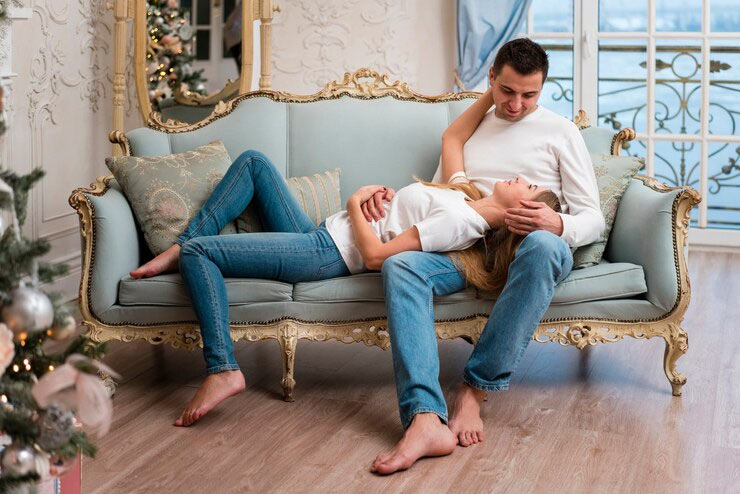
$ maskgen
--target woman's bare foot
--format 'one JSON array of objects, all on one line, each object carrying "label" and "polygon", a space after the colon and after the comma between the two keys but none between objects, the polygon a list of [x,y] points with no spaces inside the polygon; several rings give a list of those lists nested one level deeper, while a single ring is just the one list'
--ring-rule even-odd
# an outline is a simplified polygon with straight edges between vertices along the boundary
[{"label": "woman's bare foot", "polygon": [[169,248],[151,260],[130,273],[131,276],[136,279],[151,277],[163,273],[173,271],[177,271],[179,266],[179,261],[180,245],[174,244]]},{"label": "woman's bare foot", "polygon": [[466,384],[462,384],[459,392],[456,398],[449,425],[450,429],[457,437],[458,442],[461,446],[466,447],[484,441],[483,423],[480,416],[480,405],[485,398],[485,391],[472,388]]},{"label": "woman's bare foot", "polygon": [[175,421],[174,425],[188,427],[204,416],[212,409],[227,398],[245,390],[245,380],[242,372],[238,370],[226,371],[207,376],[203,383],[184,410],[179,418]]},{"label": "woman's bare foot", "polygon": [[411,424],[397,445],[388,453],[378,455],[371,468],[372,472],[385,475],[409,468],[414,462],[423,457],[448,455],[453,452],[456,446],[456,438],[449,429],[439,418],[435,413],[421,413],[415,415]]}]

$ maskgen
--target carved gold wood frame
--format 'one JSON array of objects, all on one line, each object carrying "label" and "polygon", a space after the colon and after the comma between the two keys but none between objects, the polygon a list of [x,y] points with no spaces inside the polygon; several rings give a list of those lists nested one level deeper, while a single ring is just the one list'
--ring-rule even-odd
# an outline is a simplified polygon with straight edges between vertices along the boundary
[{"label": "carved gold wood frame", "polygon": [[[690,300],[690,287],[685,252],[691,208],[701,201],[699,194],[691,187],[669,187],[651,178],[638,176],[645,186],[662,193],[678,190],[672,206],[672,233],[674,262],[679,286],[677,298],[671,310],[657,319],[613,320],[582,316],[541,321],[532,338],[539,342],[557,342],[565,346],[571,345],[581,349],[602,343],[619,341],[626,336],[640,339],[658,337],[665,339],[664,371],[672,387],[673,394],[679,396],[686,379],[676,368],[676,360],[688,350],[688,337],[681,324]],[[159,324],[147,325],[134,323],[113,325],[100,321],[90,309],[90,282],[95,251],[94,209],[88,197],[104,195],[109,186],[110,176],[100,178],[88,188],[77,188],[69,198],[70,205],[78,212],[84,247],[79,299],[81,314],[89,336],[95,341],[119,340],[128,342],[143,339],[155,345],[166,344],[191,350],[203,346],[197,323]],[[386,319],[379,319],[349,322],[312,322],[288,318],[268,323],[239,322],[231,324],[233,341],[246,340],[276,339],[280,345],[283,362],[282,384],[285,401],[291,401],[295,384],[294,367],[298,339],[321,341],[333,339],[347,343],[360,342],[385,349],[390,345]],[[452,93],[435,96],[420,95],[401,82],[390,82],[388,76],[365,68],[346,74],[342,82],[332,81],[314,95],[304,96],[272,91],[259,91],[246,94],[224,104],[205,121],[188,126],[160,127],[157,121],[150,119],[149,126],[168,132],[188,132],[202,127],[228,114],[241,100],[256,97],[268,97],[278,101],[307,103],[344,96],[367,99],[389,97],[420,102],[438,102],[478,97],[480,93]],[[478,340],[488,315],[481,314],[462,320],[436,322],[437,336],[443,339],[462,337],[474,342]],[[634,139],[634,131],[625,128],[615,136],[612,143],[612,153],[617,155],[624,142]],[[123,132],[111,132],[110,139],[126,154],[130,154],[129,142]],[[581,128],[589,127],[588,117],[580,110],[574,122]]]},{"label": "carved gold wood frame", "polygon": [[[148,94],[146,71],[146,54],[148,43],[145,0],[114,0],[109,6],[114,11],[114,64],[113,87],[113,132],[123,132],[124,126],[125,73],[127,49],[127,22],[133,18],[134,50],[134,70],[137,98],[142,119],[147,122],[153,113]],[[273,12],[280,12],[280,7],[271,0],[243,0],[242,5],[242,61],[241,74],[238,81],[229,81],[222,90],[212,95],[202,96],[192,93],[178,93],[174,96],[181,103],[187,105],[210,105],[236,94],[248,93],[252,79],[253,61],[253,20],[260,19],[260,39],[261,61],[259,85],[260,89],[269,89],[271,85],[271,53]],[[162,126],[177,126],[178,122],[172,120],[162,121]],[[119,148],[114,146],[114,154],[119,154]]]}]

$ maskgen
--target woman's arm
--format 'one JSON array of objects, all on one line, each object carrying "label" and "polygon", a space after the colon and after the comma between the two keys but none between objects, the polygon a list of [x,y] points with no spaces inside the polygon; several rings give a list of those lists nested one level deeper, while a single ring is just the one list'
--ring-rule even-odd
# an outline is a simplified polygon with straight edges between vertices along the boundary
[{"label": "woman's arm", "polygon": [[444,132],[442,138],[442,154],[441,158],[442,182],[448,182],[453,173],[464,172],[463,151],[463,146],[472,135],[489,109],[494,104],[492,90],[490,87],[481,97],[461,114]]},{"label": "woman's arm", "polygon": [[365,217],[361,209],[361,204],[378,191],[383,191],[383,186],[367,186],[361,188],[348,199],[347,208],[351,221],[354,238],[363,259],[365,266],[370,270],[380,270],[385,259],[397,253],[412,250],[421,251],[421,244],[418,231],[415,227],[410,228],[388,242],[384,243],[379,239]]}]

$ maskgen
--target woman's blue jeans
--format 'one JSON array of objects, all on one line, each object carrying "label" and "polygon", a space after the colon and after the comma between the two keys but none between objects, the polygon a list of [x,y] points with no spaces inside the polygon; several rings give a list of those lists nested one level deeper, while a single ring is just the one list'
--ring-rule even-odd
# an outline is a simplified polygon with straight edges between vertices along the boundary
[{"label": "woman's blue jeans", "polygon": [[[180,271],[200,324],[207,370],[208,374],[239,369],[234,357],[228,315],[228,303],[224,277],[260,278],[277,280],[292,283],[333,278],[350,274],[334,242],[323,225],[318,227],[305,214],[278,171],[266,156],[256,151],[246,151],[236,159],[203,207],[176,242],[181,248],[179,261]],[[262,223],[267,232],[230,235],[218,235],[224,226],[239,216],[250,203],[255,203]]]},{"label": "woman's blue jeans", "polygon": [[[433,309],[433,297],[446,295],[464,289],[467,283],[446,254],[408,251],[387,258],[382,267],[382,274],[400,413],[403,427],[407,429],[416,413],[434,413],[447,423],[447,407],[439,381],[439,361]],[[522,242],[509,269],[507,282],[494,307],[464,371],[463,380],[471,387],[482,390],[504,390],[508,388],[510,378],[552,298],[555,286],[570,273],[573,260],[569,247],[561,238],[547,231],[535,231],[526,236]]]}]

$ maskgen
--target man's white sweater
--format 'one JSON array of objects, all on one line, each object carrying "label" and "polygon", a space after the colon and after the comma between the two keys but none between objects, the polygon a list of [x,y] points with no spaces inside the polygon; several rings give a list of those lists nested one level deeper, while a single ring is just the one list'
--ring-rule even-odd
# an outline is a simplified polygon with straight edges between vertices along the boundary
[{"label": "man's white sweater", "polygon": [[[599,202],[599,195],[593,168],[588,151],[577,127],[573,122],[541,106],[518,122],[511,122],[497,117],[492,109],[487,113],[473,134],[464,146],[464,166],[467,177],[486,195],[492,194],[494,182],[522,177],[531,183],[551,190],[559,197],[562,207],[563,232],[561,237],[573,248],[590,243],[598,239],[604,228],[604,221]],[[434,177],[433,182],[441,182],[441,166]]]}]

